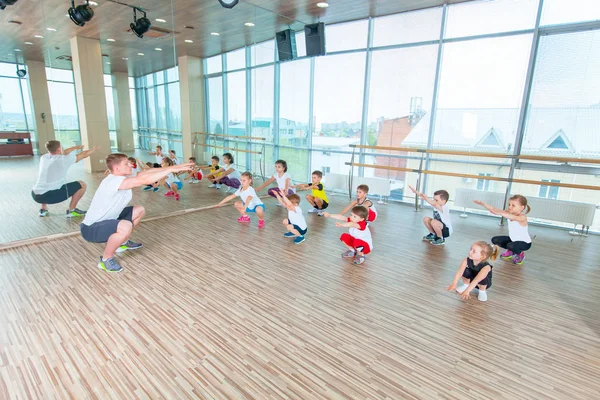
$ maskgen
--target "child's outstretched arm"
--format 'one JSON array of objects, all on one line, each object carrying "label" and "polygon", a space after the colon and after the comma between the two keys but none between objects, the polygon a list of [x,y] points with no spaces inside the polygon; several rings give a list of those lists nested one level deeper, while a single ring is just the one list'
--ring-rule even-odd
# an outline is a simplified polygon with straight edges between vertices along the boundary
[{"label": "child's outstretched arm", "polygon": [[462,299],[466,300],[470,299],[470,294],[473,289],[478,285],[481,280],[485,279],[485,278],[489,273],[491,271],[491,267],[488,265],[481,269],[474,279],[473,278],[468,286],[461,295]]},{"label": "child's outstretched arm", "polygon": [[293,205],[287,197],[283,196],[277,191],[274,191],[275,195],[278,200],[284,207],[290,211],[296,212],[295,206]]},{"label": "child's outstretched arm", "polygon": [[408,185],[409,189],[419,197],[423,200],[430,204],[433,207],[439,210],[440,211],[442,211],[442,207],[437,205],[429,197],[413,188],[411,185]]},{"label": "child's outstretched arm", "polygon": [[235,194],[231,194],[223,199],[222,201],[217,204],[217,206],[221,206],[230,201],[236,197],[238,196]]},{"label": "child's outstretched arm", "polygon": [[347,221],[348,218],[341,214],[331,214],[327,212],[323,212],[323,216],[327,217],[325,218],[330,218],[342,221]]},{"label": "child's outstretched arm", "polygon": [[347,213],[353,207],[357,205],[357,201],[355,200],[354,199],[351,203],[340,212],[340,215],[343,215]]},{"label": "child's outstretched arm", "polygon": [[489,210],[492,214],[501,216],[510,220],[521,222],[527,222],[527,218],[524,214],[516,215],[512,214],[507,211],[500,209],[494,207],[482,201],[474,200],[474,203],[480,205]]},{"label": "child's outstretched arm", "polygon": [[255,190],[257,193],[264,189],[267,186],[272,183],[276,179],[273,177],[271,177],[261,185]]},{"label": "child's outstretched arm", "polygon": [[453,280],[451,284],[445,289],[448,291],[455,290],[458,282],[461,278],[467,266],[467,260],[465,257],[461,263],[459,268],[455,275]]}]

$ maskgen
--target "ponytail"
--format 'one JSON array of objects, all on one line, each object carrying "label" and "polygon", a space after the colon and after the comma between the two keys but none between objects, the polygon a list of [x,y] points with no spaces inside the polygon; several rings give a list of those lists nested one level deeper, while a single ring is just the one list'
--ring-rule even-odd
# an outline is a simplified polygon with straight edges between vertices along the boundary
[{"label": "ponytail", "polygon": [[500,250],[499,246],[495,245],[493,245],[492,248],[493,248],[492,253],[491,253],[489,258],[493,261],[496,260],[499,254]]},{"label": "ponytail", "polygon": [[526,205],[525,208],[526,209],[525,214],[527,214],[531,211],[531,207],[528,205]]}]

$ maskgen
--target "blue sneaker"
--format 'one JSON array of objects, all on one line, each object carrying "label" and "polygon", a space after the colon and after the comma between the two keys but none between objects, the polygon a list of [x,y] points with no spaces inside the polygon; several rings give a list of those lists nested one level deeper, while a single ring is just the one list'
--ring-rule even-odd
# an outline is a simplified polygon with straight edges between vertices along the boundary
[{"label": "blue sneaker", "polygon": [[102,257],[101,255],[100,260],[100,261],[98,265],[99,268],[104,270],[108,272],[120,272],[124,269],[113,259],[115,258],[110,258],[106,260],[103,261]]},{"label": "blue sneaker", "polygon": [[145,191],[149,191],[153,189],[153,187],[151,186],[146,186],[141,190]]},{"label": "blue sneaker", "polygon": [[159,191],[159,187],[155,187],[154,189],[153,187],[153,192],[155,192]]},{"label": "blue sneaker", "polygon": [[127,241],[127,242],[122,245],[118,248],[117,247],[116,253],[120,253],[124,252],[128,250],[133,250],[141,248],[143,246],[142,243],[137,243],[130,240]]},{"label": "blue sneaker", "polygon": [[288,232],[283,235],[283,236],[287,238],[291,238],[296,237],[295,234],[292,233],[292,232]]},{"label": "blue sneaker", "polygon": [[299,236],[294,239],[294,244],[299,244],[305,241],[305,237],[302,235],[303,236]]}]

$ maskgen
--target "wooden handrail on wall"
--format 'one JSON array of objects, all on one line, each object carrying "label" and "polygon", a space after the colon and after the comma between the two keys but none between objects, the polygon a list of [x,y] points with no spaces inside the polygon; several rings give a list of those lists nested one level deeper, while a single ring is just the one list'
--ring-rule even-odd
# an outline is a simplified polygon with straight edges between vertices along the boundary
[{"label": "wooden handrail on wall", "polygon": [[495,153],[475,152],[452,150],[430,150],[419,148],[399,147],[377,146],[373,146],[350,144],[349,147],[357,149],[368,149],[393,151],[414,152],[426,154],[449,155],[453,155],[479,157],[506,159],[531,160],[536,161],[545,161],[565,163],[575,163],[596,164],[600,164],[600,159],[592,159],[569,157],[540,156],[520,154],[522,155],[511,155]]},{"label": "wooden handrail on wall", "polygon": [[138,127],[138,131],[140,129],[150,130],[159,132],[176,133],[177,133],[181,134],[182,132],[181,130],[177,131],[178,130],[170,130],[158,128],[140,127]]},{"label": "wooden handrail on wall", "polygon": [[262,154],[262,153],[258,151],[254,151],[239,149],[231,148],[220,146],[208,146],[215,149],[220,149],[232,151],[237,152],[247,153],[256,154]]},{"label": "wooden handrail on wall", "polygon": [[265,140],[267,139],[262,137],[242,136],[230,135],[199,132],[197,132],[193,134],[196,135],[204,135],[216,137],[230,138],[235,139],[258,140]]},{"label": "wooden handrail on wall", "polygon": [[519,179],[513,179],[489,176],[485,176],[438,171],[424,170],[411,168],[407,168],[387,166],[382,166],[367,164],[348,162],[346,162],[345,165],[386,170],[419,173],[433,175],[449,176],[453,177],[468,178],[486,180],[505,182],[521,183],[526,184],[550,186],[562,187],[589,190],[600,190],[600,186],[593,186],[564,183],[552,182],[543,182],[531,180]]},{"label": "wooden handrail on wall", "polygon": [[[160,140],[161,138],[159,137],[147,135],[138,134],[138,137],[146,137],[148,138]],[[177,142],[182,143],[182,140],[170,139],[167,140],[170,142]]]}]

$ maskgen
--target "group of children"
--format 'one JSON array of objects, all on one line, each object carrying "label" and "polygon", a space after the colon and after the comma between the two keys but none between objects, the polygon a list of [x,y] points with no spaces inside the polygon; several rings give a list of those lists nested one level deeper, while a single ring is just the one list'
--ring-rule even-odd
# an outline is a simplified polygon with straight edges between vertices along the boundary
[{"label": "group of children", "polygon": [[[206,177],[211,183],[209,187],[219,189],[225,184],[228,193],[232,193],[216,205],[221,206],[237,197],[241,199],[233,204],[240,214],[239,223],[251,223],[250,212],[258,215],[258,228],[265,228],[264,216],[266,208],[258,194],[272,183],[276,183],[277,187],[270,188],[267,193],[278,200],[277,205],[287,208],[288,215],[282,222],[286,229],[285,237],[294,238],[294,243],[299,244],[305,241],[308,228],[300,203],[301,199],[296,190],[312,190],[305,198],[313,208],[307,212],[338,220],[336,226],[349,228],[349,232],[341,235],[340,239],[347,248],[341,257],[353,259],[354,264],[359,265],[364,263],[373,246],[369,224],[377,220],[377,212],[374,204],[368,197],[368,185],[358,185],[356,198],[338,214],[331,214],[325,211],[329,205],[321,171],[313,171],[310,183],[293,185],[286,161],[278,159],[275,164],[275,173],[255,190],[252,185],[253,177],[250,172],[239,172],[230,153],[224,153],[223,166],[219,165],[220,158],[214,155],[209,166],[199,166],[194,158],[189,158],[194,165],[187,179],[194,184]],[[527,214],[530,209],[524,196],[516,195],[510,198],[508,210],[501,210],[480,201],[474,201],[494,214],[508,219],[509,236],[494,236],[489,243],[480,240],[472,245],[468,256],[462,262],[448,290],[456,290],[464,299],[468,299],[473,290],[478,290],[478,300],[487,301],[487,290],[492,284],[492,266],[488,262],[497,258],[500,247],[507,250],[499,257],[519,265],[523,263],[526,251],[531,248],[531,239],[528,232]],[[444,245],[447,239],[453,232],[449,204],[449,193],[445,190],[436,190],[432,199],[409,185],[410,190],[433,207],[433,217],[426,217],[422,220],[429,233],[422,239],[436,246]],[[165,196],[174,196],[178,201],[181,182],[175,174],[170,174],[152,186],[165,185],[169,191]],[[174,151],[170,156],[162,158],[161,167],[168,167],[175,164],[172,159],[175,155]],[[157,145],[157,151],[151,154],[162,155],[162,149]],[[203,177],[203,170],[209,173]],[[461,278],[463,283],[458,285]]]}]

